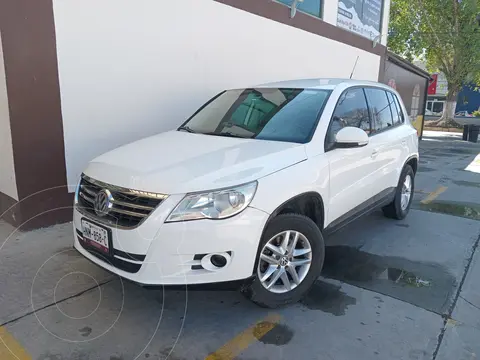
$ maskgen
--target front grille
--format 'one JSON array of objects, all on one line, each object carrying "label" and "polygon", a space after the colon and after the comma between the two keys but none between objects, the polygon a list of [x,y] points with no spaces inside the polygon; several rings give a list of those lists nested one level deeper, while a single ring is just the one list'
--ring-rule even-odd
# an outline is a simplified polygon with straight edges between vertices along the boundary
[{"label": "front grille", "polygon": [[[155,208],[166,198],[166,195],[160,194],[149,193],[127,189],[112,185],[106,184],[90,178],[83,174],[79,187],[78,194],[78,206],[80,210],[92,216],[100,222],[113,226],[127,228],[132,228],[137,226],[150,215]],[[96,196],[101,190],[107,190],[112,194],[111,203],[111,207],[108,214],[101,216],[97,214],[94,207]]]}]

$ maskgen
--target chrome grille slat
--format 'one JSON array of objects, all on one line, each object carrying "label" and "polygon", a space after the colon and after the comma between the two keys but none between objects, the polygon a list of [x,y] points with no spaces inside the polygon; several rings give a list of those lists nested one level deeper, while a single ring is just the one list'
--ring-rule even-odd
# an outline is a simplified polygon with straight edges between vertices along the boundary
[{"label": "chrome grille slat", "polygon": [[151,211],[154,210],[154,207],[147,206],[134,204],[135,203],[130,203],[114,199],[112,202],[114,205],[118,205],[126,207],[128,207],[136,209]]},{"label": "chrome grille slat", "polygon": [[143,218],[148,216],[148,214],[144,214],[131,211],[124,210],[113,207],[112,207],[110,211],[113,212],[126,215],[130,215],[131,216]]},{"label": "chrome grille slat", "polygon": [[[93,218],[97,221],[106,225],[121,228],[130,229],[139,226],[155,209],[168,196],[163,194],[159,194],[133,190],[105,183],[91,178],[83,174],[78,195],[78,210],[83,214]],[[95,202],[97,194],[103,189],[109,190],[112,195],[110,212],[103,216],[99,216],[95,210]]]},{"label": "chrome grille slat", "polygon": [[146,192],[138,190],[123,188],[118,186],[105,183],[95,179],[93,179],[83,174],[82,178],[92,186],[99,188],[106,188],[113,192],[123,194],[127,196],[132,196],[157,200],[162,200],[166,199],[169,195],[154,193]]},{"label": "chrome grille slat", "polygon": [[79,196],[80,196],[87,201],[93,204],[94,202],[94,198],[92,198],[88,196],[82,191],[79,192]]},{"label": "chrome grille slat", "polygon": [[90,195],[91,196],[95,197],[97,193],[94,191],[88,188],[88,186],[83,186],[81,187],[81,191],[82,191]]}]

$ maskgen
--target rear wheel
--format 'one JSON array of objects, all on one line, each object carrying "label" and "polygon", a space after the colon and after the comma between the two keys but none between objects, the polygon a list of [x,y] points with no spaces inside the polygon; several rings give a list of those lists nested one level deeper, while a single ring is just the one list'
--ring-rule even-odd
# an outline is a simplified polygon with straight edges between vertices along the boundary
[{"label": "rear wheel", "polygon": [[415,175],[411,166],[409,165],[405,165],[400,177],[399,183],[397,187],[394,200],[390,204],[386,206],[382,209],[385,216],[391,218],[400,220],[405,218],[409,211],[413,197],[414,189],[414,177]]},{"label": "rear wheel", "polygon": [[255,270],[254,278],[243,291],[246,296],[260,306],[273,308],[298,301],[310,288],[319,275],[323,266],[324,256],[324,243],[322,235],[318,227],[312,220],[305,216],[296,214],[284,214],[276,217],[268,225],[260,243]]}]

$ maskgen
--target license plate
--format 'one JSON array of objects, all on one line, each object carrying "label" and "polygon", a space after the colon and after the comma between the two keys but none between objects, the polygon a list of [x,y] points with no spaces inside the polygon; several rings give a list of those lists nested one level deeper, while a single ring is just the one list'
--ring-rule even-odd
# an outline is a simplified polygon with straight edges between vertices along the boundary
[{"label": "license plate", "polygon": [[81,223],[84,240],[87,244],[95,248],[104,253],[109,253],[109,242],[108,231],[101,227],[82,219]]}]

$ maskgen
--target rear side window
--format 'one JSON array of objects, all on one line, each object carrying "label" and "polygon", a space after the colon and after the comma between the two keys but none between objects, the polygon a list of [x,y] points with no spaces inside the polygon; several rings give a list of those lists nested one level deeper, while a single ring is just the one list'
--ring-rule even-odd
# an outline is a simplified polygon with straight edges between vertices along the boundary
[{"label": "rear side window", "polygon": [[401,123],[404,123],[405,121],[404,114],[402,108],[402,107],[399,100],[397,96],[392,94],[394,98],[395,102],[396,105],[399,112],[400,119]]},{"label": "rear side window", "polygon": [[371,131],[370,117],[364,91],[360,88],[355,88],[346,91],[341,96],[338,102],[335,110],[327,133],[326,144],[327,149],[331,147],[335,141],[335,137],[339,130],[345,127],[358,127],[365,131],[369,134]]},{"label": "rear side window", "polygon": [[399,109],[397,104],[395,100],[395,95],[389,92],[387,92],[387,96],[392,114],[393,120],[393,124],[396,125],[402,123]]},{"label": "rear side window", "polygon": [[392,114],[390,107],[389,102],[386,91],[381,89],[366,88],[365,91],[367,98],[372,118],[373,133],[375,133],[386,130],[390,127],[394,126]]}]

